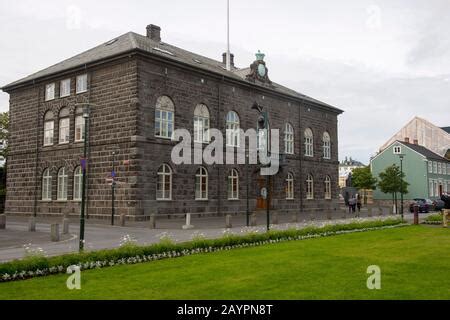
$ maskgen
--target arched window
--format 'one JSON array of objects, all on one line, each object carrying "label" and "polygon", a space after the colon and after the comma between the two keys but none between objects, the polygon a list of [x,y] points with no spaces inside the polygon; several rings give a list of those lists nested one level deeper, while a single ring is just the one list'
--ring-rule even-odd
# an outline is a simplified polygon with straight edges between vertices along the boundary
[{"label": "arched window", "polygon": [[156,102],[155,115],[155,136],[158,137],[171,139],[174,129],[174,115],[175,109],[174,105],[172,101],[169,97],[165,96],[160,96]]},{"label": "arched window", "polygon": [[310,200],[314,199],[314,180],[312,175],[308,175],[307,178],[306,182],[307,184],[306,193],[306,197],[309,201]]},{"label": "arched window", "polygon": [[73,200],[76,201],[81,201],[82,197],[82,176],[83,178],[82,170],[81,166],[79,166],[75,169],[74,174],[74,179],[73,196]]},{"label": "arched window", "polygon": [[172,198],[172,170],[169,165],[165,164],[163,164],[159,169],[157,175],[158,173],[157,182],[157,194],[156,196],[157,200],[171,200]]},{"label": "arched window", "polygon": [[328,176],[326,176],[325,181],[325,199],[329,200],[332,199],[331,184],[331,178]]},{"label": "arched window", "polygon": [[305,156],[312,157],[313,157],[314,154],[313,149],[313,145],[314,141],[313,134],[312,130],[308,128],[309,129],[306,129],[304,134],[305,136],[304,140],[305,148]]},{"label": "arched window", "polygon": [[292,173],[288,173],[286,181],[286,199],[289,200],[293,200],[294,198],[294,177]]},{"label": "arched window", "polygon": [[70,112],[68,108],[62,108],[59,114],[59,144],[64,144],[69,143],[70,133],[70,120],[69,115],[70,117]]},{"label": "arched window", "polygon": [[330,135],[327,133],[329,132],[324,132],[323,137],[323,155],[324,159],[331,159],[331,142]]},{"label": "arched window", "polygon": [[210,124],[210,118],[209,111],[206,105],[202,104],[196,106],[194,113],[194,142],[201,143],[208,143],[210,140],[209,134]]},{"label": "arched window", "polygon": [[207,200],[208,198],[208,173],[207,171],[204,167],[200,167],[197,172],[196,174],[195,187],[195,196],[196,200]]},{"label": "arched window", "polygon": [[45,115],[44,120],[44,146],[49,146],[53,145],[54,131],[54,116],[52,111],[48,111]]},{"label": "arched window", "polygon": [[239,175],[237,170],[233,169],[232,169],[228,178],[228,199],[231,200],[238,200],[239,198]]},{"label": "arched window", "polygon": [[235,147],[239,147],[240,141],[240,121],[239,117],[237,113],[233,111],[231,111],[227,114],[226,125],[226,142],[227,146]]},{"label": "arched window", "polygon": [[68,180],[68,176],[65,168],[64,167],[59,170],[58,174],[57,191],[57,200],[59,201],[63,201],[67,200],[67,194]]},{"label": "arched window", "polygon": [[83,108],[79,106],[76,110],[75,114],[75,142],[82,142],[84,141],[85,133],[85,120],[83,117]]},{"label": "arched window", "polygon": [[285,153],[288,154],[294,154],[294,131],[293,126],[289,123],[287,123],[285,127]]},{"label": "arched window", "polygon": [[52,183],[52,177],[50,173],[50,171],[48,168],[44,170],[42,177],[42,200],[45,201],[51,201],[52,199],[52,189],[51,191]]}]

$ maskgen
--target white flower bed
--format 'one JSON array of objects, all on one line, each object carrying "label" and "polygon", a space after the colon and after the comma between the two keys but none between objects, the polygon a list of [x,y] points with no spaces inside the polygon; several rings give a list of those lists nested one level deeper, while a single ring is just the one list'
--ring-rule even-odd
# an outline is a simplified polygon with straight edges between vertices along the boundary
[{"label": "white flower bed", "polygon": [[[297,241],[316,238],[326,237],[336,235],[371,231],[396,228],[405,226],[408,224],[392,225],[379,227],[355,229],[353,230],[331,231],[315,234],[291,237],[286,237],[262,241],[246,243],[229,246],[198,248],[190,250],[174,251],[167,252],[145,256],[138,256],[105,261],[87,262],[79,264],[80,270],[101,269],[99,268],[110,267],[120,265],[131,265],[141,263],[161,260],[212,252],[228,251],[234,249],[262,246],[264,245],[280,243],[288,241]],[[11,275],[7,273],[0,275],[0,282],[5,282],[21,280],[63,273],[67,270],[63,265],[41,270],[17,272]],[[124,237],[123,244],[135,243],[128,237]],[[258,233],[257,229],[246,229],[247,233]],[[193,239],[203,238],[203,234],[194,234]],[[224,236],[236,236],[228,231],[224,231]],[[166,240],[170,238],[167,234],[163,234],[160,239]]]}]

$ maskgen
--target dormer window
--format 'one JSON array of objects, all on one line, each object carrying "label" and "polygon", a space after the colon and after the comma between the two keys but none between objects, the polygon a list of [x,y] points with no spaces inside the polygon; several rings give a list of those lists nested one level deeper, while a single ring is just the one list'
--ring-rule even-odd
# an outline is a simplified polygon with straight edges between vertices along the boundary
[{"label": "dormer window", "polygon": [[393,151],[394,155],[400,155],[402,152],[402,150],[400,146],[395,146]]}]

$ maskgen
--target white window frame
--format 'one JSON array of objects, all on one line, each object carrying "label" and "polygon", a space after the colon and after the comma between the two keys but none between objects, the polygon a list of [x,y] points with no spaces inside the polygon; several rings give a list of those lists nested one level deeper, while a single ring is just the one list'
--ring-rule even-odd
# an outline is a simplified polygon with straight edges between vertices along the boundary
[{"label": "white window frame", "polygon": [[228,200],[239,200],[239,174],[237,170],[236,169],[232,169],[229,176],[228,177]]},{"label": "white window frame", "polygon": [[48,168],[44,170],[42,177],[42,201],[51,201],[52,199],[52,178],[49,167]]},{"label": "white window frame", "polygon": [[68,117],[64,117],[59,119],[59,144],[68,144],[70,141],[70,118]]},{"label": "white window frame", "polygon": [[[200,167],[197,171],[195,178],[195,200],[199,201],[203,201],[208,200],[208,172],[205,167]],[[203,185],[205,188],[205,190],[202,189]]]},{"label": "white window frame", "polygon": [[76,77],[76,94],[79,94],[84,93],[88,91],[88,76],[87,74],[83,74]]},{"label": "white window frame", "polygon": [[73,178],[74,176],[73,185],[73,200],[76,201],[81,201],[82,197],[82,184],[83,172],[81,166],[77,166],[79,167],[75,168]]},{"label": "white window frame", "polygon": [[231,147],[239,147],[240,145],[240,118],[238,114],[234,111],[229,111],[227,115],[226,124],[226,146]]},{"label": "white window frame", "polygon": [[75,137],[74,141],[77,142],[82,142],[84,141],[85,133],[85,122],[86,122],[83,116],[79,114],[75,116]]},{"label": "white window frame", "polygon": [[[157,175],[156,198],[159,201],[168,201],[172,200],[172,184],[173,174],[172,170],[170,166],[166,164],[163,164],[158,170]],[[169,189],[170,190],[166,190],[167,185],[168,183]]]},{"label": "white window frame", "polygon": [[295,144],[295,135],[293,126],[289,123],[286,123],[285,128],[285,153],[288,154],[293,155],[295,152],[295,148],[294,150]]},{"label": "white window frame", "polygon": [[45,88],[45,101],[50,101],[55,99],[55,83],[49,83],[51,84],[47,84]]},{"label": "white window frame", "polygon": [[442,163],[439,162],[438,165],[438,174],[442,174]]},{"label": "white window frame", "polygon": [[401,146],[394,146],[393,150],[393,154],[395,155],[399,155],[402,154],[402,150]]},{"label": "white window frame", "polygon": [[52,146],[54,143],[54,120],[45,120],[44,123],[44,146]]},{"label": "white window frame", "polygon": [[210,116],[209,111],[207,106],[203,104],[196,105],[194,112],[194,143],[210,143],[210,136],[209,132],[210,126]]},{"label": "white window frame", "polygon": [[306,199],[309,200],[313,200],[314,198],[314,180],[313,176],[309,174],[307,177],[306,184],[307,182],[306,195]]},{"label": "white window frame", "polygon": [[68,180],[68,177],[65,166],[64,168],[63,166],[58,172],[57,179],[57,200],[60,201],[67,201]]},{"label": "white window frame", "polygon": [[325,185],[325,199],[327,200],[331,200],[332,198],[331,178],[330,176],[326,176],[324,183]]},{"label": "white window frame", "polygon": [[71,90],[71,78],[63,80],[60,83],[60,98],[66,97],[70,96]]},{"label": "white window frame", "polygon": [[309,157],[313,157],[314,155],[314,136],[312,131],[309,127],[307,130],[306,128],[304,135],[305,135],[304,139],[305,151],[305,156]]},{"label": "white window frame", "polygon": [[443,175],[447,175],[447,165],[448,164],[444,163],[442,165],[442,173]]},{"label": "white window frame", "polygon": [[328,160],[331,159],[331,138],[328,132],[324,132],[323,137],[323,158]]},{"label": "white window frame", "polygon": [[433,173],[433,165],[432,161],[428,161],[428,173]]},{"label": "white window frame", "polygon": [[293,200],[295,199],[294,186],[294,176],[292,173],[288,173],[286,181],[286,200]]},{"label": "white window frame", "polygon": [[429,182],[429,195],[430,197],[434,197],[434,187],[433,180],[430,179]]},{"label": "white window frame", "polygon": [[[175,107],[173,101],[169,97],[165,96],[160,96],[157,101],[155,111],[155,137],[160,138],[167,139],[171,139],[174,131],[175,123],[174,119],[175,113]],[[159,128],[159,130],[156,129]]]},{"label": "white window frame", "polygon": [[436,174],[437,174],[437,162],[434,161],[433,164],[433,173]]}]

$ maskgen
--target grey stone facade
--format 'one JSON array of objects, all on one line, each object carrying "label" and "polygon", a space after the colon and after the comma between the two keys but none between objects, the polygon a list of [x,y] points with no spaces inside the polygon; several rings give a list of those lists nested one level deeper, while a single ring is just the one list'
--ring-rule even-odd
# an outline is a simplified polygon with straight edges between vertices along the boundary
[{"label": "grey stone facade", "polygon": [[[255,166],[238,165],[232,166],[223,165],[205,166],[209,175],[208,201],[196,201],[194,196],[196,165],[173,166],[170,155],[175,142],[154,137],[155,102],[160,95],[170,96],[175,105],[175,129],[184,128],[193,131],[194,108],[200,103],[206,104],[210,113],[210,127],[225,131],[227,112],[232,110],[238,113],[242,130],[255,128],[257,115],[251,107],[255,101],[267,107],[272,128],[280,129],[280,148],[284,149],[284,128],[287,121],[293,125],[295,132],[295,155],[287,155],[287,166],[273,180],[273,209],[278,210],[305,210],[309,208],[326,208],[336,206],[338,199],[338,145],[337,118],[341,111],[309,98],[303,98],[274,90],[270,87],[222,75],[212,71],[194,67],[173,59],[144,53],[138,50],[131,50],[125,54],[120,54],[49,74],[33,80],[11,84],[3,89],[10,94],[10,155],[8,160],[6,213],[20,215],[79,215],[81,202],[73,201],[73,174],[83,155],[83,143],[74,143],[75,111],[77,103],[88,102],[92,105],[89,130],[88,187],[87,211],[90,217],[108,217],[111,213],[111,188],[106,180],[112,169],[112,151],[116,152],[116,171],[119,184],[116,189],[116,212],[132,219],[145,219],[152,214],[177,214],[186,212],[219,214],[245,212],[247,207],[247,172],[249,176],[249,194],[250,210],[255,211],[259,191],[257,181],[259,177]],[[70,144],[58,145],[58,120],[55,121],[54,136],[55,145],[43,147],[44,114],[51,109],[56,116],[63,107],[70,107]],[[169,164],[173,170],[172,201],[156,201],[157,171],[162,164]],[[68,172],[68,201],[57,201],[57,171],[64,166]],[[227,200],[227,177],[232,168],[239,172],[239,200]],[[41,201],[42,173],[48,167],[52,175],[52,201]],[[314,134],[314,157],[304,157],[304,130],[310,127]],[[295,200],[286,200],[285,188],[287,172],[294,173]],[[88,92],[80,94],[75,93],[76,75],[88,73]],[[331,159],[323,160],[322,135],[326,131],[331,135]],[[59,99],[59,81],[71,78],[71,96]],[[306,200],[306,177],[310,173],[314,178],[314,200]],[[45,84],[56,82],[56,96],[54,100],[45,102]],[[325,200],[325,176],[331,177],[332,200]]]}]

